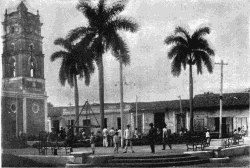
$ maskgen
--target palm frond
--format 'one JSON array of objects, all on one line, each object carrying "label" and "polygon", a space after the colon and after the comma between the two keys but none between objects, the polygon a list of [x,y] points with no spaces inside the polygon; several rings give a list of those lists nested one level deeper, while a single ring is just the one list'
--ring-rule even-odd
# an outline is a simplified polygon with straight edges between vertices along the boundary
[{"label": "palm frond", "polygon": [[215,55],[214,51],[210,46],[207,41],[208,40],[203,39],[205,38],[200,38],[196,40],[195,40],[192,42],[194,47],[196,48],[194,49],[202,50],[206,52],[210,55],[213,56]]},{"label": "palm frond", "polygon": [[61,51],[63,50],[59,51],[58,51],[52,54],[50,58],[51,63],[52,62],[56,60],[56,59],[68,57],[69,53],[65,51]]},{"label": "palm frond", "polygon": [[202,60],[200,56],[198,55],[199,56],[195,56],[197,54],[194,54],[194,58],[195,57],[194,61],[197,68],[197,74],[202,74],[203,73],[202,66]]},{"label": "palm frond", "polygon": [[125,9],[125,4],[121,4],[121,2],[116,2],[118,3],[113,3],[111,7],[109,7],[106,11],[106,15],[108,16],[107,20],[109,20],[113,18],[113,17],[118,15],[120,13]]},{"label": "palm frond", "polygon": [[72,49],[71,46],[70,42],[66,39],[61,38],[57,38],[54,42],[55,45],[59,45],[66,49],[66,50],[70,51]]},{"label": "palm frond", "polygon": [[99,0],[99,3],[97,5],[97,13],[100,17],[103,13],[104,14],[106,3],[105,1],[107,0]]},{"label": "palm frond", "polygon": [[[189,52],[187,47],[184,45],[178,44],[180,45],[175,45],[169,50],[168,54],[168,58],[171,59],[173,58],[177,55],[181,55],[185,56],[185,55],[187,56]],[[185,57],[182,59],[186,59]]]},{"label": "palm frond", "polygon": [[171,65],[171,72],[173,75],[174,76],[178,77],[181,73],[181,63],[180,56],[179,58],[178,56],[174,58]]},{"label": "palm frond", "polygon": [[82,12],[83,14],[89,21],[94,20],[95,20],[96,17],[97,19],[97,14],[96,10],[97,10],[93,5],[92,7],[91,3],[84,1],[86,0],[83,0],[79,1],[79,2],[76,7],[77,9],[78,10]]},{"label": "palm frond", "polygon": [[113,34],[111,45],[111,48],[113,56],[118,60],[122,59],[122,63],[125,65],[129,65],[130,63],[130,54],[129,49],[127,45],[120,35],[118,33],[114,33],[116,34]]},{"label": "palm frond", "polygon": [[59,73],[59,81],[62,86],[65,86],[65,81],[66,83],[67,78],[65,70],[65,62],[63,58],[60,68]]},{"label": "palm frond", "polygon": [[188,43],[185,38],[184,38],[180,36],[171,35],[167,37],[164,41],[165,44],[168,45],[174,44],[177,45],[183,45],[187,47],[189,46]]},{"label": "palm frond", "polygon": [[[203,62],[207,69],[209,73],[212,73],[213,71],[213,60],[212,62],[211,58],[206,52],[202,51],[197,51],[195,52],[194,53],[194,57],[196,58],[195,61],[198,59],[199,59]],[[196,65],[196,62],[195,63]]]},{"label": "palm frond", "polygon": [[73,29],[68,33],[67,38],[70,42],[72,42],[84,36],[93,30],[94,29],[92,29],[88,27],[79,27],[74,29]]},{"label": "palm frond", "polygon": [[195,31],[192,36],[191,38],[194,39],[198,39],[203,36],[210,33],[210,28],[208,27],[204,27],[202,28],[201,28]]},{"label": "palm frond", "polygon": [[179,33],[179,34],[183,34],[186,38],[188,42],[189,40],[190,42],[191,38],[188,31],[184,28],[179,26],[175,28],[175,35]]},{"label": "palm frond", "polygon": [[123,30],[133,32],[133,33],[137,31],[139,27],[139,25],[134,21],[130,18],[124,17],[116,17],[116,19],[110,22],[109,25],[110,26],[114,28],[116,30]]}]

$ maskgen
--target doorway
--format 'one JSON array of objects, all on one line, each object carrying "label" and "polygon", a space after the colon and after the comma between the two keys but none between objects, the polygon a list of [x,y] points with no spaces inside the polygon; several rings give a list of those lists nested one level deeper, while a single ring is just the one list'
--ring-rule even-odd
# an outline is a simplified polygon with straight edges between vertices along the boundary
[{"label": "doorway", "polygon": [[164,128],[165,124],[165,113],[154,113],[154,123],[155,127],[160,129],[161,130]]}]

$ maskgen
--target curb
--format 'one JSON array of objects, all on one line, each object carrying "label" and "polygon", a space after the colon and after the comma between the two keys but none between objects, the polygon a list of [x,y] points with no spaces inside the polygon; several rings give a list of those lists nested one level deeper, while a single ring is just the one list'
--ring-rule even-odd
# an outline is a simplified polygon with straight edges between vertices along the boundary
[{"label": "curb", "polygon": [[229,157],[226,157],[222,158],[211,158],[208,160],[212,163],[226,163],[230,162],[230,158]]}]

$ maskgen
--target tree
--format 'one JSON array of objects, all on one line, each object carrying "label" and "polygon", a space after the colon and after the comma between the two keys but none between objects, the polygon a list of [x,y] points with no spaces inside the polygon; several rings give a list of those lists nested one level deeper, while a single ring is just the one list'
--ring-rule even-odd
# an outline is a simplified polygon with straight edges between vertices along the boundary
[{"label": "tree", "polygon": [[[59,72],[59,80],[61,84],[61,85],[65,86],[65,82],[67,81],[70,86],[70,87],[74,87],[75,100],[76,120],[76,126],[79,126],[79,97],[78,90],[77,77],[78,75],[80,79],[84,78],[85,80],[85,84],[88,86],[90,82],[90,77],[93,72],[94,72],[93,53],[88,50],[86,46],[85,47],[83,43],[78,43],[74,45],[70,43],[68,39],[59,38],[54,41],[54,45],[58,45],[64,48],[64,50],[61,50],[56,52],[52,54],[50,58],[52,62],[58,59],[62,59],[61,66]],[[79,129],[76,129],[77,134],[78,133]]]},{"label": "tree", "polygon": [[104,53],[110,50],[112,54],[117,60],[121,59],[123,64],[128,65],[130,62],[129,50],[127,45],[123,39],[117,31],[122,30],[133,32],[137,32],[138,26],[136,22],[132,21],[132,19],[122,16],[117,16],[125,9],[125,4],[120,1],[108,5],[106,0],[99,0],[98,5],[93,5],[90,1],[80,0],[77,5],[77,9],[82,12],[88,21],[88,25],[85,27],[79,27],[74,29],[69,33],[68,38],[72,41],[85,39],[89,39],[91,41],[87,44],[95,54],[94,58],[98,67],[99,87],[100,110],[101,122],[101,130],[104,126],[104,76],[103,57]]},{"label": "tree", "polygon": [[213,73],[213,69],[211,57],[212,56],[216,55],[215,54],[213,50],[208,43],[208,42],[204,37],[205,35],[210,33],[210,28],[206,27],[201,28],[195,31],[192,35],[191,37],[188,31],[181,27],[176,27],[175,30],[174,34],[167,37],[164,42],[167,45],[172,45],[172,47],[169,51],[168,54],[168,58],[172,60],[171,71],[173,75],[178,77],[181,73],[182,65],[185,71],[186,67],[187,63],[189,66],[189,81],[190,103],[190,131],[193,132],[193,87],[192,66],[196,64],[197,70],[197,74],[202,74],[203,70],[202,71],[203,63],[207,69],[209,73]]}]

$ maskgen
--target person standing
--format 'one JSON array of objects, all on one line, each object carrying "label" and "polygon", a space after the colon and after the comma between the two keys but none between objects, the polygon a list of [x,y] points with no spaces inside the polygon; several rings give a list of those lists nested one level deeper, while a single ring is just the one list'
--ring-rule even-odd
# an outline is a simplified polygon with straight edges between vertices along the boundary
[{"label": "person standing", "polygon": [[154,144],[155,146],[155,141],[157,137],[157,130],[158,129],[154,128],[154,124],[152,123],[149,124],[150,127],[148,135],[148,141],[151,148],[151,153],[155,153],[155,147]]},{"label": "person standing", "polygon": [[95,154],[95,137],[94,132],[91,132],[90,141],[91,146],[92,150],[92,153]]},{"label": "person standing", "polygon": [[112,127],[109,132],[110,139],[109,137],[110,141],[109,143],[111,148],[112,146],[113,148],[114,143],[113,142],[113,138],[115,134],[115,131],[113,127]]},{"label": "person standing", "polygon": [[208,128],[205,136],[206,136],[206,146],[209,146],[210,144],[210,130]]},{"label": "person standing", "polygon": [[130,129],[130,125],[128,123],[127,128],[124,132],[125,141],[125,145],[126,143],[125,149],[123,153],[127,153],[128,144],[129,145],[130,145],[132,153],[134,153],[133,147],[132,144],[132,136],[133,138],[132,133]]},{"label": "person standing", "polygon": [[161,150],[165,150],[166,142],[167,134],[167,130],[166,125],[165,123],[163,130],[163,149]]},{"label": "person standing", "polygon": [[103,147],[108,147],[108,131],[106,127],[103,129]]},{"label": "person standing", "polygon": [[114,149],[114,153],[118,153],[119,143],[118,131],[117,133],[116,131],[113,137]]}]

